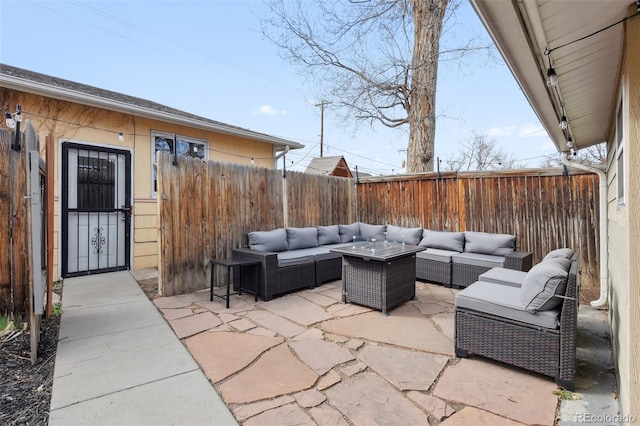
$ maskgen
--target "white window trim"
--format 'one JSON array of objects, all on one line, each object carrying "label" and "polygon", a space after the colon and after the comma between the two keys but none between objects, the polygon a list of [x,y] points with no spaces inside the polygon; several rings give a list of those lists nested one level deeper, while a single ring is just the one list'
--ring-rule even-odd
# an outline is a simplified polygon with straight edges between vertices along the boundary
[{"label": "white window trim", "polygon": [[156,158],[155,141],[156,137],[161,137],[171,139],[179,139],[191,143],[199,144],[204,146],[204,160],[208,160],[209,154],[209,141],[207,140],[186,136],[179,134],[175,134],[157,131],[152,131],[150,140],[151,160],[151,176],[150,178],[151,198],[157,198],[157,193],[155,190],[155,175],[154,171],[156,166]]},{"label": "white window trim", "polygon": [[[623,101],[621,94],[618,104],[618,108],[616,112],[616,120],[615,143],[616,152],[615,156],[616,164],[616,193],[617,203],[620,207],[625,205],[625,196],[627,192],[627,180],[625,175],[627,168],[625,154],[625,126],[626,120]],[[621,174],[620,165],[622,161],[622,172]]]}]

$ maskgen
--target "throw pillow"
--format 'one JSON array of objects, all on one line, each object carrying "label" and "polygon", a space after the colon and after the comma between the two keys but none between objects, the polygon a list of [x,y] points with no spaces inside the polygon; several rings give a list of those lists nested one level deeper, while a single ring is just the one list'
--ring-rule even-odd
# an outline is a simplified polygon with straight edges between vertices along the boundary
[{"label": "throw pillow", "polygon": [[316,227],[311,227],[297,228],[290,227],[286,228],[288,248],[290,250],[305,248],[316,247],[318,246],[318,231]]},{"label": "throw pillow", "polygon": [[461,252],[464,250],[465,237],[463,232],[435,231],[425,229],[423,233],[423,237],[419,244],[419,245],[437,249]]},{"label": "throw pillow", "polygon": [[388,241],[403,242],[409,244],[416,245],[420,242],[423,232],[423,228],[414,228],[400,227],[393,225],[387,225],[386,230],[386,237]]},{"label": "throw pillow", "polygon": [[464,233],[465,237],[465,246],[464,251],[469,252],[499,256],[504,256],[515,251],[515,236],[507,234],[497,234],[481,232],[472,232],[468,231]]},{"label": "throw pillow", "polygon": [[257,250],[278,252],[288,250],[287,235],[284,228],[280,228],[270,231],[257,231],[248,233],[249,241],[249,248]]},{"label": "throw pillow", "polygon": [[340,238],[339,227],[338,225],[331,225],[327,226],[317,226],[318,234],[318,244],[323,245],[340,243],[342,242]]},{"label": "throw pillow", "polygon": [[553,258],[563,258],[570,259],[573,253],[573,250],[569,248],[561,248],[550,251],[543,259],[544,260],[545,260]]},{"label": "throw pillow", "polygon": [[534,312],[552,309],[558,306],[562,303],[562,299],[553,296],[563,294],[566,288],[568,273],[559,263],[553,262],[541,262],[533,267],[527,274],[524,279],[521,288],[521,301],[528,312]]},{"label": "throw pillow", "polygon": [[359,225],[356,221],[355,223],[348,225],[339,225],[339,230],[341,242],[345,243],[348,242],[352,242],[354,236],[360,236],[360,229]]},{"label": "throw pillow", "polygon": [[386,229],[385,225],[373,225],[361,222],[359,222],[360,236],[364,238],[378,238],[382,239]]}]

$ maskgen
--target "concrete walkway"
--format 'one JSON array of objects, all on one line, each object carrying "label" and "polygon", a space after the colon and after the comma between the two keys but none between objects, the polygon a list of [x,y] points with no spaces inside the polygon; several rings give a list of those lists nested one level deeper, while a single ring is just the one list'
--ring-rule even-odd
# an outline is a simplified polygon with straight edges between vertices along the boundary
[{"label": "concrete walkway", "polygon": [[[341,281],[256,303],[251,295],[233,295],[229,310],[220,298],[210,302],[208,290],[149,301],[128,272],[64,280],[62,319],[52,398],[50,424],[172,424],[315,425],[466,425],[579,424],[600,414],[616,415],[617,408],[606,325],[606,312],[580,306],[576,401],[559,401],[553,379],[478,357],[459,359],[453,354],[455,289],[417,282],[415,301],[409,301],[385,315],[355,304],[341,304]],[[134,271],[138,280],[152,278],[156,271]]]},{"label": "concrete walkway", "polygon": [[64,280],[62,303],[63,307],[55,366],[49,425],[229,425],[237,424],[233,417],[197,364],[128,271]]}]

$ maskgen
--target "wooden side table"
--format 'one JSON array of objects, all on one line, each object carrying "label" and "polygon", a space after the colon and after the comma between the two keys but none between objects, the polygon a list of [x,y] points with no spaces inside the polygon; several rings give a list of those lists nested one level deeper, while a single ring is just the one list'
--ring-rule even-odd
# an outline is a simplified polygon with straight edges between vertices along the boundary
[{"label": "wooden side table", "polygon": [[[213,296],[215,296],[226,300],[226,308],[229,308],[230,303],[230,295],[240,294],[244,291],[255,295],[255,301],[258,301],[258,283],[257,279],[253,291],[244,287],[244,268],[249,267],[254,267],[258,270],[256,276],[259,276],[259,271],[258,267],[262,264],[259,261],[237,260],[226,258],[220,259],[210,259],[211,268],[210,289],[210,301],[213,301]],[[214,293],[214,289],[215,273],[214,269],[215,265],[223,266],[227,268],[227,272],[226,295],[219,295]],[[233,277],[232,272],[234,268],[239,272],[240,276],[238,292],[230,293]]]}]

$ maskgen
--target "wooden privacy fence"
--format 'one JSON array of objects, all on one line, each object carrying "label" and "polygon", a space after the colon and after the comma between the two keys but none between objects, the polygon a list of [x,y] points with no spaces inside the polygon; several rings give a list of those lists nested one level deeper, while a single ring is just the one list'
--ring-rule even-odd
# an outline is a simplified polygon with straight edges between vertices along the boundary
[{"label": "wooden privacy fence", "polygon": [[15,140],[15,134],[0,128],[0,314],[4,315],[11,314],[29,318],[31,343],[31,363],[36,363],[41,319],[45,313],[45,299],[50,307],[51,295],[47,294],[46,251],[47,211],[45,207],[46,163],[40,158],[39,139],[31,123],[27,120],[24,134],[18,133],[19,138]]},{"label": "wooden privacy fence", "polygon": [[28,312],[28,286],[27,245],[26,206],[24,196],[26,192],[26,163],[23,157],[24,152],[12,150],[13,134],[4,129],[0,129],[0,314],[15,313],[13,314]]},{"label": "wooden privacy fence", "polygon": [[268,230],[288,226],[300,227],[319,224],[350,223],[355,220],[355,189],[351,179],[307,175],[302,173],[288,172],[285,178],[281,170],[180,157],[176,166],[171,153],[158,153],[158,197],[159,219],[159,284],[161,295],[168,296],[190,292],[208,286],[209,262],[211,258],[229,257],[232,249],[245,245],[245,234],[255,230]]},{"label": "wooden privacy fence", "polygon": [[490,172],[427,174],[364,178],[358,183],[353,179],[331,177],[292,172],[285,174],[280,170],[180,157],[176,166],[170,153],[159,153],[158,160],[160,250],[159,272],[161,293],[166,296],[194,291],[208,286],[209,259],[229,256],[232,249],[244,245],[246,233],[256,230],[270,230],[276,228],[351,223],[357,220],[372,223],[455,231],[467,230],[516,234],[518,249],[534,252],[534,262],[539,262],[547,251],[559,247],[570,247],[581,251],[582,288],[596,288],[599,284],[598,184],[596,175],[572,172],[564,177],[562,169],[544,169]]},{"label": "wooden privacy fence", "polygon": [[517,249],[534,252],[534,263],[539,262],[548,251],[560,247],[570,247],[581,252],[582,289],[599,287],[599,203],[598,180],[597,175],[581,172],[571,172],[564,176],[563,169],[528,169],[502,172],[441,173],[440,178],[435,174],[411,175],[362,179],[358,187],[358,218],[363,222],[421,227],[436,230],[461,231],[476,231],[515,234]]}]

